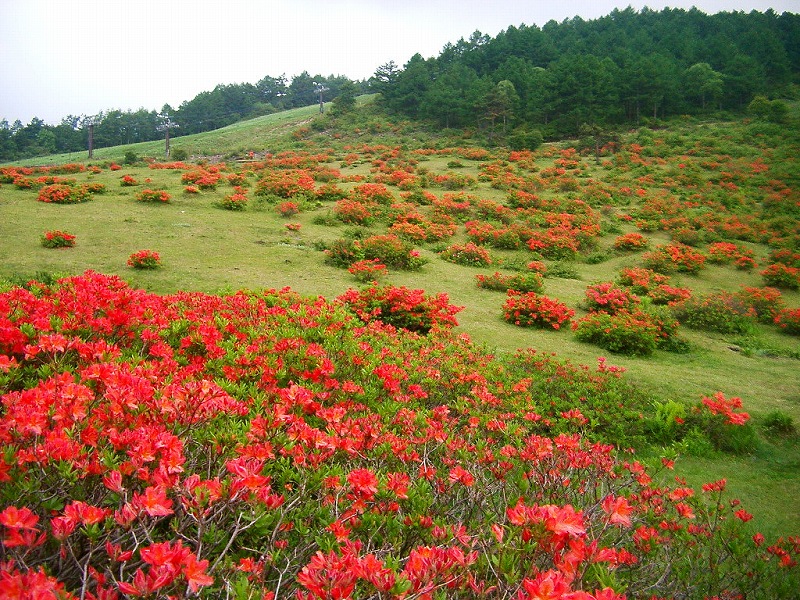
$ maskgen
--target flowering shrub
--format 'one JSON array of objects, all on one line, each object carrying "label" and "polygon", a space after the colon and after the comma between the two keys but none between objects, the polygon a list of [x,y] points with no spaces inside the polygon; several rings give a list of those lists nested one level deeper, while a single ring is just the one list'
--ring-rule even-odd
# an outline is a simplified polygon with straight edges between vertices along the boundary
[{"label": "flowering shrub", "polygon": [[689,288],[683,288],[675,287],[665,284],[660,284],[646,294],[652,301],[653,305],[671,305],[687,299],[691,297],[692,293]]},{"label": "flowering shrub", "polygon": [[219,203],[221,207],[227,210],[242,211],[246,209],[248,202],[248,198],[244,189],[239,186],[235,186],[235,192],[224,197]]},{"label": "flowering shrub", "polygon": [[618,283],[626,287],[630,287],[632,292],[636,294],[646,295],[660,285],[665,284],[669,281],[669,277],[649,269],[641,268],[623,268],[620,273],[617,279]]},{"label": "flowering shrub", "polygon": [[55,248],[74,247],[75,245],[76,236],[66,232],[58,230],[53,230],[49,231],[46,231],[41,238],[41,243],[44,248]]},{"label": "flowering shrub", "polygon": [[514,290],[508,290],[506,300],[503,307],[504,313],[504,319],[508,322],[521,327],[531,327],[559,329],[563,325],[568,324],[575,312],[562,303],[554,299],[531,292],[518,292]]},{"label": "flowering shrub", "polygon": [[[421,597],[582,598],[661,598],[717,597],[792,598],[799,586],[795,540],[769,541],[742,524],[750,515],[726,496],[724,480],[706,484],[697,491],[651,470],[611,444],[642,425],[639,413],[650,405],[620,378],[620,370],[600,360],[597,370],[575,367],[526,351],[507,364],[478,350],[465,338],[447,330],[454,317],[445,302],[431,312],[444,325],[423,336],[354,317],[349,303],[302,297],[290,290],[211,295],[185,292],[164,297],[130,288],[118,278],[88,273],[33,292],[16,287],[0,295],[0,450],[5,458],[0,465],[0,589],[3,596],[48,598],[189,597],[401,598]],[[715,397],[685,419],[716,419],[727,427],[742,414],[732,402]],[[398,293],[393,305],[419,307],[425,295]],[[394,294],[349,292],[370,316],[369,301]]]},{"label": "flowering shrub", "polygon": [[755,287],[743,286],[735,296],[741,301],[743,305],[753,310],[757,319],[761,322],[768,323],[773,322],[778,313],[784,308],[783,299],[780,291],[776,288],[764,287],[763,288]]},{"label": "flowering shrub", "polygon": [[57,184],[47,185],[41,188],[38,193],[38,201],[47,203],[62,204],[77,203],[89,199],[88,194],[84,195],[80,194],[78,189],[71,185],[55,183]]},{"label": "flowering shrub", "polygon": [[447,294],[441,293],[434,296],[428,295],[422,290],[413,290],[405,287],[387,286],[380,287],[375,283],[362,291],[350,290],[337,299],[351,308],[365,322],[377,320],[395,327],[419,333],[426,334],[434,330],[451,328],[458,325],[454,316],[464,308],[451,305]]},{"label": "flowering shrub", "polygon": [[161,260],[160,256],[157,252],[150,250],[140,250],[130,255],[127,262],[128,265],[136,269],[155,269],[161,266]]},{"label": "flowering shrub", "polygon": [[357,281],[364,283],[377,280],[384,277],[388,274],[388,269],[381,263],[379,259],[374,259],[366,260],[366,259],[355,262],[349,266],[348,271],[354,276]]},{"label": "flowering shrub", "polygon": [[285,227],[288,231],[295,232],[300,231],[301,227],[303,226],[299,223],[287,223],[286,225],[285,223]]},{"label": "flowering shrub", "polygon": [[126,174],[121,179],[120,185],[123,187],[135,186],[139,184],[134,177]]},{"label": "flowering shrub", "polygon": [[760,273],[763,281],[766,286],[795,290],[800,289],[800,268],[788,266],[783,263],[775,263],[770,265]]},{"label": "flowering shrub", "polygon": [[796,308],[794,309],[784,309],[778,312],[774,319],[774,323],[784,332],[791,335],[800,335],[800,308]]},{"label": "flowering shrub", "polygon": [[570,260],[575,258],[580,250],[580,239],[572,229],[565,227],[554,227],[541,232],[534,232],[528,240],[527,244],[530,250],[537,252],[546,258],[554,260]]},{"label": "flowering shrub", "polygon": [[719,292],[710,294],[693,296],[683,301],[673,305],[672,309],[677,319],[683,324],[693,329],[719,332],[724,333],[746,333],[752,329],[752,324],[756,315],[756,311],[745,303],[740,297],[726,292]]},{"label": "flowering shrub", "polygon": [[313,195],[315,183],[313,177],[310,172],[304,169],[282,169],[280,170],[273,170],[263,171],[262,177],[257,183],[254,192],[256,196],[275,196],[286,199],[299,196]]},{"label": "flowering shrub", "polygon": [[633,310],[622,309],[612,314],[605,312],[593,312],[581,318],[571,325],[578,341],[594,344],[613,353],[637,356],[650,356],[658,347],[667,347],[674,337],[677,327],[677,322],[653,311]]},{"label": "flowering shrub", "polygon": [[369,224],[374,218],[374,204],[370,205],[360,201],[348,199],[341,199],[336,202],[334,212],[338,219],[345,223],[364,225]]},{"label": "flowering shrub", "polygon": [[642,259],[644,264],[647,268],[660,273],[671,273],[675,271],[684,272],[694,274],[698,273],[704,266],[706,258],[703,254],[693,249],[689,245],[678,243],[671,243],[667,245],[657,246],[655,250],[642,255]]},{"label": "flowering shrub", "polygon": [[709,262],[720,264],[729,264],[733,263],[738,269],[745,270],[750,270],[756,266],[753,252],[741,245],[728,242],[717,242],[708,246],[707,253]]},{"label": "flowering shrub", "polygon": [[350,193],[350,197],[353,201],[371,204],[376,204],[389,205],[394,201],[394,197],[390,190],[382,184],[372,183],[366,183],[355,186]]},{"label": "flowering shrub", "polygon": [[189,194],[199,194],[200,191],[198,187],[193,185],[189,185],[184,188],[184,193]]},{"label": "flowering shrub", "polygon": [[295,202],[289,201],[285,201],[278,204],[275,208],[279,215],[286,218],[294,216],[300,212],[300,206]]},{"label": "flowering shrub", "polygon": [[193,184],[202,190],[214,190],[222,176],[217,169],[210,169],[198,168],[183,173],[180,180],[185,184]]},{"label": "flowering shrub", "polygon": [[170,203],[171,197],[169,193],[163,190],[157,190],[145,189],[136,194],[136,199],[141,202],[154,203]]},{"label": "flowering shrub", "polygon": [[648,247],[649,243],[648,239],[640,233],[628,233],[617,237],[614,241],[614,249],[622,251],[632,251],[644,249]]},{"label": "flowering shrub", "polygon": [[770,251],[769,260],[773,263],[779,263],[791,267],[800,268],[800,253],[784,248]]},{"label": "flowering shrub", "polygon": [[586,288],[585,292],[587,309],[591,311],[603,311],[613,315],[618,311],[631,309],[636,305],[640,303],[639,297],[615,286],[613,282],[605,282],[592,285]]},{"label": "flowering shrub", "polygon": [[453,244],[438,254],[446,261],[465,266],[486,266],[491,265],[492,261],[488,251],[472,242],[461,245]]},{"label": "flowering shrub", "polygon": [[540,293],[543,289],[543,276],[536,272],[521,273],[510,275],[506,275],[496,272],[491,275],[476,275],[477,285],[480,288],[489,290],[506,292],[509,290],[514,290],[520,292],[533,292]]},{"label": "flowering shrub", "polygon": [[327,264],[346,268],[359,260],[377,260],[388,268],[402,270],[416,270],[422,267],[426,262],[413,247],[411,244],[392,234],[372,236],[363,240],[356,240],[340,239],[333,242],[325,251]]}]

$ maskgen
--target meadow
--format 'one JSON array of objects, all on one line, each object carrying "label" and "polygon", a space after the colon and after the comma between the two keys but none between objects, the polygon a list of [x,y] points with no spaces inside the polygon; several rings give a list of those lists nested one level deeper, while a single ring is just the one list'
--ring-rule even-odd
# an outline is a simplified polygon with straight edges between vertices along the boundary
[{"label": "meadow", "polygon": [[[311,108],[270,115],[215,132],[172,140],[186,160],[164,159],[157,143],[97,150],[93,160],[66,155],[2,167],[0,276],[20,307],[38,297],[53,331],[84,338],[60,346],[32,316],[40,337],[35,353],[6,340],[5,413],[35,381],[47,402],[47,379],[61,372],[81,373],[77,385],[91,389],[90,363],[107,364],[116,351],[153,383],[162,377],[197,393],[198,372],[209,373],[208,412],[197,418],[207,439],[188,441],[161,421],[181,409],[160,407],[152,435],[182,438],[186,463],[207,482],[225,475],[225,494],[209,482],[198,514],[175,471],[160,482],[155,464],[136,479],[134,441],[117,442],[92,482],[71,473],[66,497],[105,509],[132,504],[143,521],[133,528],[155,545],[169,539],[167,528],[192,522],[200,528],[169,549],[180,561],[167,585],[206,588],[205,568],[246,598],[262,585],[280,595],[282,559],[308,597],[327,597],[317,569],[343,573],[372,555],[387,579],[338,582],[364,594],[423,595],[438,590],[522,595],[547,580],[582,590],[644,598],[648,584],[664,595],[723,591],[733,576],[722,568],[697,588],[681,588],[698,575],[687,562],[655,558],[633,533],[658,524],[659,504],[643,500],[651,489],[634,463],[624,462],[624,476],[601,463],[613,445],[653,468],[654,482],[680,490],[655,494],[688,520],[686,502],[724,489],[755,518],[727,518],[742,540],[758,532],[772,538],[800,535],[800,452],[796,424],[800,419],[797,139],[791,129],[748,120],[670,122],[668,127],[630,131],[595,158],[592,146],[576,140],[520,152],[472,147],[468,138],[416,129],[409,123],[387,121],[367,105],[355,116],[316,116]],[[582,466],[551,466],[553,478],[526,513],[522,500],[538,467],[501,487],[489,476],[498,457],[477,455],[514,445],[514,437],[581,434],[598,456]],[[419,462],[410,457],[394,465],[376,445],[349,452],[335,418],[319,409],[340,405],[345,414],[368,412],[383,444],[399,433],[398,413],[429,433],[431,463],[450,474],[407,492]],[[258,437],[236,417],[274,401],[298,421],[272,414],[280,465],[262,463],[274,450],[261,448],[258,466],[238,464],[229,447],[204,464],[204,448],[215,439],[214,409],[240,444]],[[86,541],[54,537],[77,558],[63,580],[98,593],[107,583],[87,576],[94,542],[134,543],[114,530],[109,511],[85,527]],[[250,538],[234,551],[202,528],[223,528],[222,505],[253,511],[235,525],[267,530],[295,554],[246,553]],[[155,566],[141,550],[139,563],[120,561],[117,590],[136,596],[155,591]],[[694,547],[683,535],[732,540],[721,507],[691,504],[706,529],[672,531],[676,548]],[[95,298],[104,307],[141,305],[107,332],[87,312],[76,325],[63,307]],[[588,568],[588,554],[567,557],[566,549],[591,541],[640,556],[638,561],[616,555],[608,568]],[[5,515],[7,557],[32,566],[59,552],[51,539],[38,554],[33,540],[9,545],[12,519]],[[296,513],[302,488],[337,497],[336,515]],[[571,526],[543,528],[552,537],[527,545],[554,506],[582,507],[581,518],[558,513]],[[432,414],[453,428],[477,427],[470,449],[437,435]],[[93,272],[23,298],[12,285]],[[290,513],[295,526],[329,526],[338,545],[281,528]],[[58,489],[49,475],[38,481],[39,490],[6,486],[3,503]],[[294,430],[304,413],[308,426],[340,437],[317,446]],[[686,576],[661,590],[655,587],[664,571],[644,569],[645,556]],[[445,531],[405,532],[411,518],[439,515]],[[10,426],[4,441],[8,452],[39,443]],[[244,479],[269,475],[286,493],[261,482],[257,501]],[[278,362],[250,374],[257,347]],[[742,549],[727,547],[722,555],[709,550],[703,559],[742,560]],[[200,570],[184,550],[201,559],[203,544],[218,554]],[[303,367],[285,364],[265,345],[270,339]],[[89,349],[82,331],[96,331],[109,347]],[[592,469],[597,482],[583,501],[579,483]],[[151,264],[129,265],[143,249],[159,255]],[[141,498],[164,492],[161,515]],[[315,453],[325,447],[312,470],[296,448]],[[336,376],[322,370],[321,355],[335,359]],[[177,402],[180,393],[159,389],[150,395]],[[158,347],[159,367],[148,330],[173,350]],[[221,574],[236,559],[243,579]],[[276,328],[248,323],[248,309]],[[109,472],[123,474],[127,484],[109,485]],[[782,594],[768,576],[762,594]],[[357,368],[360,343],[371,370]],[[341,391],[343,386],[361,399],[355,408]],[[630,500],[640,528],[634,529],[626,511]],[[520,456],[506,449],[512,472]],[[525,560],[540,565],[537,573],[521,567]],[[360,332],[355,315],[375,330]],[[337,342],[336,321],[347,322]],[[450,422],[436,407],[455,411]],[[37,335],[20,326],[30,343]]]}]

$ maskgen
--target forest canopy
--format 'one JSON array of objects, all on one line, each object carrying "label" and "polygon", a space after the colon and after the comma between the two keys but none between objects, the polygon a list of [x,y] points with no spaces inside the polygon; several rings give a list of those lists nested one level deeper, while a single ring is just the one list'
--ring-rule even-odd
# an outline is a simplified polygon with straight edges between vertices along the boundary
[{"label": "forest canopy", "polygon": [[92,116],[66,116],[54,127],[34,117],[28,125],[0,120],[0,160],[12,160],[60,152],[84,151],[88,146],[88,128],[92,122],[94,147],[103,147],[161,139],[166,119],[174,127],[173,136],[209,131],[246,119],[319,102],[318,89],[323,88],[326,102],[354,92],[380,92],[385,109],[403,117],[428,120],[441,127],[479,129],[488,142],[530,148],[543,138],[553,139],[653,119],[718,110],[743,111],[757,98],[756,115],[781,121],[780,105],[763,104],[793,95],[800,71],[800,15],[792,13],[726,12],[708,15],[696,9],[635,10],[629,7],[589,21],[576,17],[557,24],[510,26],[493,38],[476,31],[468,39],[446,44],[437,57],[424,58],[417,53],[402,67],[391,62],[379,66],[369,82],[354,82],[343,76],[312,76],[306,71],[292,78],[266,76],[255,83],[219,85],[174,108],[166,105],[160,110],[111,110]]}]

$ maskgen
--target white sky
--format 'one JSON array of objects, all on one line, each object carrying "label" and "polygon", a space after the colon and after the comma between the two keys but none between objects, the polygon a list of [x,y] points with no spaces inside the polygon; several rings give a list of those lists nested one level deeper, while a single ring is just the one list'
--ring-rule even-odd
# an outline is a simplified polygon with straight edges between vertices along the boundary
[{"label": "white sky", "polygon": [[615,8],[696,8],[708,14],[735,10],[752,11],[800,12],[800,0],[581,0],[575,1],[521,0],[221,0],[0,0],[0,118],[27,124],[34,116],[56,125],[67,115],[92,115],[104,110],[159,110],[165,102],[175,107],[218,84],[255,83],[266,75],[291,77],[307,70],[312,75],[343,75],[355,80],[369,78],[379,66],[393,60],[402,67],[417,51],[425,58],[438,55],[445,44],[469,37],[476,29],[493,37],[511,25],[542,25],[551,20],[561,21],[578,15],[587,21],[605,15]]}]

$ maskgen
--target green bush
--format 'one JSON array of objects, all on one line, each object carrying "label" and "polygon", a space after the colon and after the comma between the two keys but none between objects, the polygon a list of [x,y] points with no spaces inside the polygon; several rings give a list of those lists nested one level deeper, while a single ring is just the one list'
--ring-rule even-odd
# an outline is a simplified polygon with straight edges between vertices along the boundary
[{"label": "green bush", "polygon": [[693,329],[718,332],[743,334],[753,330],[755,311],[749,307],[737,296],[724,292],[691,297],[673,306],[673,313],[680,323]]},{"label": "green bush", "polygon": [[769,435],[786,436],[790,436],[796,434],[796,428],[792,416],[778,410],[774,410],[767,414],[763,420],[763,428]]}]

